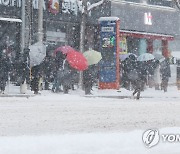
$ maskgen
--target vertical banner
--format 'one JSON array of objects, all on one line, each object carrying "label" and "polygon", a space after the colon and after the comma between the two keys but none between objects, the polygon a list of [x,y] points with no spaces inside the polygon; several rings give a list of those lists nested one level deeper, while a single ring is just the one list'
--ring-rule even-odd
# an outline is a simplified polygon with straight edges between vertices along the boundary
[{"label": "vertical banner", "polygon": [[99,88],[102,89],[119,89],[119,84],[120,80],[119,73],[119,40],[120,42],[119,37],[120,23],[119,18],[115,17],[102,17],[99,19],[100,27],[100,51],[102,55],[102,59],[99,65],[100,70],[99,71]]},{"label": "vertical banner", "polygon": [[59,13],[59,0],[48,0],[48,9],[51,13],[55,14]]}]

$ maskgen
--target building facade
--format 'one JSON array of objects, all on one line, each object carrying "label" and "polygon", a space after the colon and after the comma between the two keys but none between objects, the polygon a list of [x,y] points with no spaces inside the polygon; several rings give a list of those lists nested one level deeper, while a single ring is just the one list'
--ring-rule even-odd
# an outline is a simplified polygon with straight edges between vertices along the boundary
[{"label": "building facade", "polygon": [[[81,18],[82,5],[82,1],[70,0],[61,0],[57,1],[58,5],[57,10],[52,10],[51,5],[52,0],[43,0],[43,28],[44,38],[43,40],[47,47],[47,50],[54,50],[58,46],[65,45],[69,45],[77,49],[79,49],[80,26]],[[22,31],[22,0],[0,0],[0,39],[1,37],[0,46],[2,48],[9,48],[14,54],[21,51]],[[86,46],[85,50],[92,46],[93,49],[98,39],[97,33],[98,21],[99,17],[104,16],[110,16],[110,2],[105,2],[105,3],[94,9],[89,12],[87,16],[86,29],[86,33],[89,37],[85,37]],[[29,18],[29,26],[25,30],[24,34],[28,32],[30,37],[26,38],[26,42],[29,42],[29,45],[33,44],[37,42],[38,34],[38,0],[33,0],[25,3],[31,5],[30,10],[26,10],[26,18]],[[90,5],[100,0],[90,0],[86,5]]]},{"label": "building facade", "polygon": [[122,40],[120,44],[121,46],[121,52],[131,52],[139,55],[145,52],[151,52],[149,53],[158,52],[162,52],[164,56],[169,56],[170,45],[179,40],[180,33],[179,26],[180,25],[179,21],[179,10],[177,10],[171,1],[162,1],[142,0],[144,1],[136,0],[128,0],[124,1],[111,1],[111,16],[115,16],[119,17],[121,22],[120,27],[120,35]]},{"label": "building facade", "polygon": [[[180,30],[179,26],[180,18],[178,10],[173,5],[172,1],[156,0],[157,1],[149,0],[112,0],[110,1],[106,1],[101,5],[90,11],[87,16],[85,43],[85,51],[89,48],[95,48],[97,51],[99,47],[98,39],[99,41],[98,22],[99,17],[106,16],[115,16],[120,18],[120,34],[121,40],[120,44],[121,48],[121,52],[132,52],[138,55],[145,52],[151,52],[162,51],[166,57],[171,44],[180,38]],[[79,50],[80,34],[80,25],[81,19],[82,1],[70,0],[59,0],[57,10],[52,10],[50,4],[51,0],[43,0],[43,25],[44,41],[47,46],[47,50],[53,50],[58,46],[67,44]],[[21,24],[22,12],[22,0],[0,0],[0,48],[9,48],[14,54],[21,51],[22,23]],[[38,30],[38,0],[33,0],[31,3],[31,9],[29,14],[26,14],[30,19],[29,33],[30,37],[30,44],[37,42]],[[86,4],[90,5],[100,0],[89,0]]]}]

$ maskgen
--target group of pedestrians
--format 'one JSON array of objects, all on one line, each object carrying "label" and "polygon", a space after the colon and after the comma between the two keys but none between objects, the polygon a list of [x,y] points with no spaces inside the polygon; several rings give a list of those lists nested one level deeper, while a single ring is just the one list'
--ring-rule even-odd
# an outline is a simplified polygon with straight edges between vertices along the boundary
[{"label": "group of pedestrians", "polygon": [[[57,93],[62,92],[66,94],[70,92],[69,91],[70,89],[75,90],[75,89],[74,85],[78,84],[79,80],[79,74],[80,72],[72,67],[71,67],[66,58],[67,56],[68,55],[61,52],[57,52],[55,56],[51,57],[53,56],[48,55],[42,63],[43,76],[45,84],[45,90],[50,90],[49,82],[50,83],[51,81],[52,85],[52,89],[51,87],[52,92]],[[92,87],[93,85],[97,80],[97,74],[98,70],[97,69],[97,65],[90,65],[87,69],[83,71],[83,84],[84,90],[86,95],[91,94]],[[47,85],[46,83],[47,81]]]},{"label": "group of pedestrians", "polygon": [[137,61],[137,57],[132,54],[122,62],[122,86],[130,90],[131,90],[131,87],[134,90],[132,96],[133,98],[137,93],[137,97],[135,98],[139,99],[141,91],[143,91],[148,83],[148,82],[152,84],[152,82],[156,90],[164,90],[164,92],[167,92],[168,83],[169,79],[171,76],[171,72],[170,67],[169,58],[165,58],[161,63],[159,60],[151,59],[153,60],[143,61]]}]

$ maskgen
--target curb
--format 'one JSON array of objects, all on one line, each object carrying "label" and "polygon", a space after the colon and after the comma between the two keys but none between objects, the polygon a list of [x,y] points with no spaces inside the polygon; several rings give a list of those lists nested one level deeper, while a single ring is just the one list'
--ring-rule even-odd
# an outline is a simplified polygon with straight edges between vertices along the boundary
[{"label": "curb", "polygon": [[26,97],[27,98],[36,96],[33,94],[0,94],[0,97]]}]

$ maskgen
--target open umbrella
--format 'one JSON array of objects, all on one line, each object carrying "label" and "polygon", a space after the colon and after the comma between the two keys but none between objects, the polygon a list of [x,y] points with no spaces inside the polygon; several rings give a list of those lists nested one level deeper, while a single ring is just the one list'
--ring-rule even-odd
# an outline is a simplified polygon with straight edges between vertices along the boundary
[{"label": "open umbrella", "polygon": [[141,54],[137,59],[139,61],[146,61],[153,60],[155,58],[154,55],[153,55],[149,53],[143,53],[145,54]]},{"label": "open umbrella", "polygon": [[96,51],[91,49],[92,50],[85,51],[83,54],[86,59],[87,59],[88,65],[90,65],[97,64],[102,58],[102,56],[100,52]]},{"label": "open umbrella", "polygon": [[54,50],[54,55],[58,54],[56,53],[58,52],[62,52],[64,54],[68,54],[66,53],[73,51],[77,51],[75,49],[70,46],[61,46],[57,48]]},{"label": "open umbrella", "polygon": [[41,42],[38,42],[34,44],[29,47],[30,51],[29,53],[30,59],[30,65],[31,67],[34,66],[38,65],[42,62],[46,55],[46,49],[45,45]]},{"label": "open umbrella", "polygon": [[66,58],[71,67],[76,69],[77,70],[82,71],[87,69],[88,68],[88,64],[87,60],[83,55],[82,53],[75,51],[71,51],[70,53],[69,51]]},{"label": "open umbrella", "polygon": [[137,59],[137,55],[136,55],[132,53],[128,53],[124,54],[120,54],[120,60],[123,61],[131,55],[134,55]]}]

